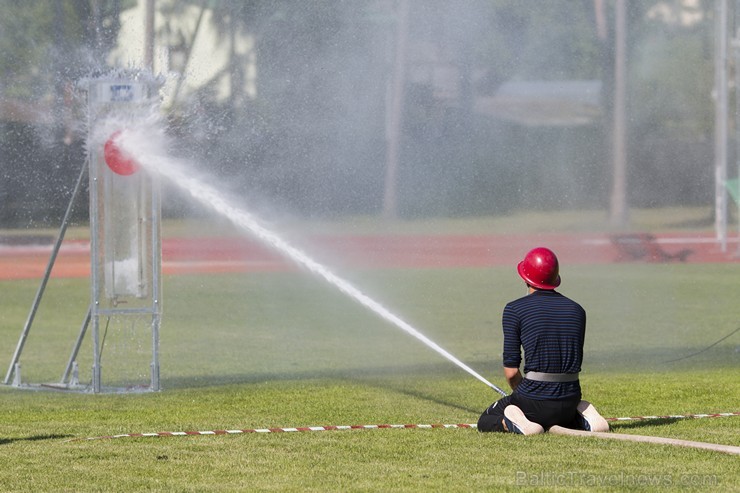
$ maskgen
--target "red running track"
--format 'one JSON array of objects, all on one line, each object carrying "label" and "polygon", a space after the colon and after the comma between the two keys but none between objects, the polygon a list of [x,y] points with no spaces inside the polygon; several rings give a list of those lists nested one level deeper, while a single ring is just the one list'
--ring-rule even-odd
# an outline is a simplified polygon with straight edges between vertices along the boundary
[{"label": "red running track", "polygon": [[[596,264],[626,262],[739,263],[737,238],[731,239],[724,253],[711,234],[676,234],[656,235],[647,242],[635,236],[629,239],[625,247],[607,234],[474,235],[318,236],[309,238],[300,247],[310,256],[330,267],[342,269],[480,267],[517,264],[528,250],[536,246],[547,246],[557,253],[563,264]],[[163,274],[214,273],[287,270],[293,267],[293,263],[252,238],[166,238],[162,240]],[[42,277],[51,253],[51,245],[3,244],[0,237],[0,279],[32,279]],[[89,241],[65,241],[58,255],[51,277],[59,278],[88,277],[90,272]]]}]

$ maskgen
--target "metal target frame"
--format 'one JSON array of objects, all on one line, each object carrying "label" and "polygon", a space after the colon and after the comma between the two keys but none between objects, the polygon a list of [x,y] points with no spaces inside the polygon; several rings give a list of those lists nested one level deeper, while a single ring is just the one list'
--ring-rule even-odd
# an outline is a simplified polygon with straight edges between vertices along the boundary
[{"label": "metal target frame", "polygon": [[[106,163],[102,140],[147,116],[155,104],[162,81],[146,73],[121,73],[114,76],[80,81],[79,88],[87,93],[88,113],[88,153],[86,162],[81,169],[48,263],[11,361],[4,382],[18,388],[50,388],[79,391],[106,392],[160,391],[159,332],[161,320],[161,200],[159,183],[155,175],[140,170],[122,175]],[[90,303],[60,382],[44,385],[22,383],[20,359],[67,228],[74,204],[81,191],[85,173],[89,176],[90,212],[90,256],[91,260]],[[108,327],[112,321],[133,326],[144,326],[151,344],[148,385],[104,384],[104,362],[103,355]],[[90,385],[80,384],[77,358],[89,328],[92,332],[93,360]]]},{"label": "metal target frame", "polygon": [[[90,322],[92,326],[93,349],[92,392],[100,392],[103,387],[103,367],[102,354],[105,342],[100,333],[103,321],[107,324],[117,319],[135,324],[148,319],[151,325],[151,354],[149,390],[159,391],[159,331],[161,316],[161,281],[160,194],[156,177],[141,170],[128,174],[119,174],[106,163],[102,145],[95,145],[89,150],[90,216],[91,240],[91,291]],[[135,124],[151,107],[151,99],[158,88],[157,82],[150,79],[114,79],[90,81],[88,89],[89,132],[95,131],[100,121],[112,117],[118,125]],[[90,135],[89,142],[97,140]]]}]

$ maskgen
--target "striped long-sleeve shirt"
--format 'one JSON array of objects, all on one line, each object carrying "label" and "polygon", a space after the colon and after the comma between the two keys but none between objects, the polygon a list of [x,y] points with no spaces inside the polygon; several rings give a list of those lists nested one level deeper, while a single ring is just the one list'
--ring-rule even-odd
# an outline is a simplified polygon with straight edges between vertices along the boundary
[{"label": "striped long-sleeve shirt", "polygon": [[[524,373],[531,371],[550,373],[576,373],[581,371],[586,321],[586,313],[580,305],[559,293],[552,291],[538,290],[524,297],[508,303],[504,309],[502,319],[504,340],[503,353],[503,366],[510,368],[519,368],[522,360],[520,347],[524,350]],[[581,396],[580,382],[544,382],[529,380],[524,378],[515,391],[525,397],[540,400],[557,400]]]}]

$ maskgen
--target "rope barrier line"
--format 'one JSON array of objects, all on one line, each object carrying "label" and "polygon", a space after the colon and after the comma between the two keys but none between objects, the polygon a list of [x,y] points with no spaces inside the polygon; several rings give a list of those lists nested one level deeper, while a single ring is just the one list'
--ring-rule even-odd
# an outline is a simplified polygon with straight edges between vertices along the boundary
[{"label": "rope barrier line", "polygon": [[105,436],[73,439],[68,441],[95,440],[125,438],[160,437],[185,436],[220,435],[258,433],[276,433],[330,431],[357,430],[386,429],[412,429],[461,428],[477,428],[477,424],[376,424],[372,425],[340,425],[297,427],[271,428],[242,429],[222,430],[196,431],[163,432],[122,434]]},{"label": "rope barrier line", "polygon": [[[358,430],[387,429],[456,429],[460,428],[477,429],[477,424],[381,424],[359,425],[340,425],[297,427],[264,428],[221,430],[195,431],[157,432],[149,433],[132,433],[73,439],[67,441],[97,440],[126,438],[137,438],[160,437],[219,435],[226,435],[256,433],[279,433],[302,432],[331,431]],[[713,418],[735,416],[740,416],[740,412],[727,412],[725,413],[711,413],[655,416],[637,416],[604,418],[608,421],[624,421],[670,419],[688,419]]]},{"label": "rope barrier line", "polygon": [[690,414],[677,415],[649,416],[616,417],[609,418],[605,418],[606,420],[611,422],[620,421],[646,420],[669,419],[686,419],[709,418],[719,417],[740,416],[740,412],[727,412],[725,413]]}]

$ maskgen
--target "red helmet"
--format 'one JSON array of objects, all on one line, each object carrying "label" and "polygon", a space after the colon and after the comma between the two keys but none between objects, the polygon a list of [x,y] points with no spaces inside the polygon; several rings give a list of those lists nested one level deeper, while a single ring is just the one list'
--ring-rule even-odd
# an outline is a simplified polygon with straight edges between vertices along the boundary
[{"label": "red helmet", "polygon": [[536,288],[549,290],[554,289],[560,285],[561,281],[559,274],[559,264],[556,255],[549,249],[542,247],[538,247],[533,249],[527,253],[523,261],[518,264],[517,269],[518,273],[527,283]]}]

